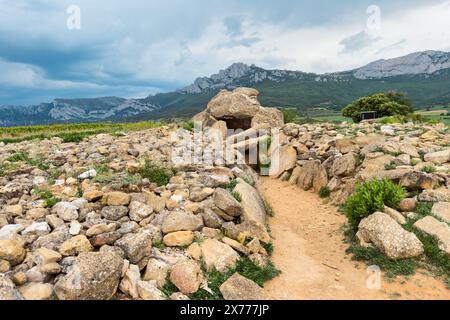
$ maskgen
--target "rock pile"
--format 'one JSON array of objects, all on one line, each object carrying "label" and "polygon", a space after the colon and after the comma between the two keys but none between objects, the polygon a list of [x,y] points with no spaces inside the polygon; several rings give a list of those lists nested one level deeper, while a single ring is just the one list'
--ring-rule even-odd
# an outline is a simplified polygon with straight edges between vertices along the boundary
[{"label": "rock pile", "polygon": [[[215,270],[222,272],[234,267],[239,259],[246,257],[263,267],[268,261],[268,255],[263,246],[271,241],[266,228],[266,211],[263,200],[254,184],[255,177],[245,164],[225,166],[194,165],[180,168],[174,173],[162,168],[170,167],[170,158],[173,142],[171,135],[176,128],[163,127],[144,131],[130,133],[118,138],[103,134],[88,138],[79,143],[63,143],[57,138],[40,142],[24,142],[6,145],[0,149],[0,161],[9,168],[0,178],[0,299],[95,299],[126,298],[150,300],[167,299],[184,299],[201,289],[209,291],[206,273]],[[30,158],[39,159],[39,155],[47,155],[40,168],[22,161],[10,162],[10,156],[20,152],[28,154]],[[168,278],[179,291],[168,298],[162,290]],[[157,170],[155,176],[145,176],[142,170],[149,159],[160,168],[149,167],[148,171]],[[226,296],[236,296],[234,286],[226,285],[224,290]],[[259,287],[250,280],[246,279],[247,285]],[[167,181],[159,180],[167,174]]]}]

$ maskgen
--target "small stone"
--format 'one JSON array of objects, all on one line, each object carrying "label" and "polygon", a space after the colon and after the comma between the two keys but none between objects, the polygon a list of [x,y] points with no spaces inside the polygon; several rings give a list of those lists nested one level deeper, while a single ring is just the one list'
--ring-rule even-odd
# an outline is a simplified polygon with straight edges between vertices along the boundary
[{"label": "small stone", "polygon": [[0,230],[0,240],[13,240],[17,238],[18,236],[18,232],[20,232],[25,229],[23,228],[25,227],[20,224],[10,224],[3,226]]},{"label": "small stone", "polygon": [[245,255],[249,255],[250,253],[248,249],[243,245],[235,240],[231,239],[227,237],[223,237],[221,241],[228,245],[232,248],[239,252],[240,252]]},{"label": "small stone", "polygon": [[165,245],[171,247],[175,247],[180,246],[178,247],[186,246],[190,245],[193,241],[194,239],[194,235],[192,231],[180,231],[176,232],[170,233],[165,236],[164,235],[163,241]]},{"label": "small stone", "polygon": [[128,214],[128,208],[124,206],[104,206],[101,211],[101,215],[106,219],[114,221],[116,221],[120,219]]},{"label": "small stone", "polygon": [[0,273],[5,273],[9,271],[10,271],[11,267],[10,263],[8,261],[4,260],[0,260]]},{"label": "small stone", "polygon": [[262,300],[263,295],[262,288],[260,287],[254,282],[244,277],[237,273],[236,273],[222,284],[219,289],[223,296],[225,300]]},{"label": "small stone", "polygon": [[51,215],[47,215],[46,218],[47,223],[54,229],[55,229],[63,225],[64,225],[64,221],[57,216],[58,215],[52,214]]},{"label": "small stone", "polygon": [[36,220],[47,216],[49,212],[49,210],[45,208],[35,208],[28,210],[26,213],[26,217],[27,219]]},{"label": "small stone", "polygon": [[403,212],[412,212],[416,209],[417,201],[413,198],[406,198],[402,200],[401,200],[399,204],[398,209]]},{"label": "small stone", "polygon": [[105,223],[101,223],[103,224],[98,224],[91,227],[86,231],[86,235],[87,237],[91,237],[105,233],[115,231],[116,227],[116,224],[114,223],[107,224]]},{"label": "small stone", "polygon": [[127,206],[130,202],[131,196],[128,194],[121,192],[111,192],[106,195],[107,199],[107,202],[108,206]]},{"label": "small stone", "polygon": [[108,300],[112,298],[116,292],[120,278],[124,261],[119,255],[109,252],[90,252],[86,253],[81,253],[74,261],[73,266],[68,274],[58,280],[55,285],[55,293],[60,300]]},{"label": "small stone", "polygon": [[169,233],[179,231],[193,231],[201,229],[203,226],[203,220],[201,216],[190,214],[186,212],[182,211],[175,211],[166,216],[163,222],[162,227],[162,232],[166,234]]},{"label": "small stone", "polygon": [[153,213],[153,208],[150,207],[150,206],[140,202],[136,201],[131,201],[130,205],[129,206],[129,213],[130,219],[134,221],[139,222],[148,217]]},{"label": "small stone", "polygon": [[13,282],[18,286],[25,284],[27,281],[27,277],[25,273],[21,271],[15,273],[12,277]]},{"label": "small stone", "polygon": [[205,265],[208,271],[215,270],[220,272],[224,272],[229,269],[234,267],[237,261],[240,257],[238,253],[236,252],[228,245],[215,239],[205,239],[200,245],[201,250]]},{"label": "small stone", "polygon": [[172,268],[170,275],[170,279],[173,284],[184,294],[191,294],[197,292],[199,288],[202,278],[202,274],[199,264],[192,260],[188,260],[177,264]]},{"label": "small stone", "polygon": [[65,241],[61,246],[59,250],[60,253],[64,256],[74,256],[79,254],[85,252],[93,251],[94,249],[88,239],[83,235],[79,235]]},{"label": "small stone", "polygon": [[42,236],[50,233],[51,229],[47,222],[34,222],[24,230],[23,229],[22,234],[23,236],[32,235]]},{"label": "small stone", "polygon": [[397,222],[402,225],[406,224],[407,221],[406,220],[404,216],[397,211],[393,209],[386,206],[384,208],[384,213],[386,213],[387,214]]},{"label": "small stone", "polygon": [[4,274],[0,273],[0,301],[7,300],[24,300],[24,298],[20,292],[17,289],[13,282]]},{"label": "small stone", "polygon": [[153,258],[150,258],[147,264],[146,271],[143,278],[144,281],[148,281],[155,280],[159,288],[163,287],[166,281],[167,275],[170,269],[170,265],[165,262],[161,260]]},{"label": "small stone", "polygon": [[103,196],[103,192],[102,192],[98,190],[88,190],[83,193],[83,198],[90,202],[94,202],[100,200]]},{"label": "small stone", "polygon": [[236,217],[240,216],[242,212],[242,208],[240,204],[233,196],[229,191],[221,188],[217,188],[215,191],[214,196],[214,204],[228,215],[235,217]]},{"label": "small stone", "polygon": [[48,300],[52,297],[53,291],[53,287],[51,284],[37,283],[33,283],[33,282],[22,286],[18,288],[20,292],[26,300]]},{"label": "small stone", "polygon": [[148,257],[150,255],[152,248],[152,235],[150,231],[146,229],[142,229],[137,233],[131,233],[127,234],[120,239],[116,241],[115,245],[123,250],[125,254],[127,259],[133,264],[138,264],[144,257]]},{"label": "small stone", "polygon": [[140,280],[140,271],[138,266],[136,265],[131,264],[125,274],[125,275],[119,285],[119,289],[124,293],[130,296],[135,299],[138,299],[139,297],[137,286],[137,284]]},{"label": "small stone", "polygon": [[180,292],[175,292],[170,295],[170,300],[174,300],[174,301],[178,300],[179,301],[183,301],[190,300],[189,297],[184,294]]},{"label": "small stone", "polygon": [[94,169],[90,169],[92,170],[89,170],[85,172],[84,172],[78,176],[78,179],[82,179],[80,180],[92,178],[97,176],[97,171]]},{"label": "small stone", "polygon": [[416,222],[413,226],[417,229],[435,238],[438,242],[438,247],[449,255],[450,255],[450,226],[444,222],[441,222],[431,216],[428,216]]},{"label": "small stone", "polygon": [[138,292],[141,299],[146,300],[152,301],[157,300],[165,300],[163,292],[158,289],[155,281],[139,281],[137,285]]},{"label": "small stone", "polygon": [[80,223],[77,221],[75,220],[70,223],[69,233],[74,236],[80,234],[82,227]]},{"label": "small stone", "polygon": [[23,214],[23,209],[22,205],[18,204],[16,205],[8,205],[3,207],[3,210],[8,216],[13,217],[22,216]]},{"label": "small stone", "polygon": [[22,241],[14,240],[0,240],[0,259],[8,261],[12,266],[15,266],[19,264],[24,260],[26,253],[25,249],[23,248],[24,244]]},{"label": "small stone", "polygon": [[432,214],[441,219],[447,223],[450,223],[450,202],[438,202],[434,204],[432,208]]},{"label": "small stone", "polygon": [[65,221],[68,222],[78,219],[78,208],[74,205],[72,203],[66,202],[58,202],[52,209],[52,213],[56,214],[60,218]]}]

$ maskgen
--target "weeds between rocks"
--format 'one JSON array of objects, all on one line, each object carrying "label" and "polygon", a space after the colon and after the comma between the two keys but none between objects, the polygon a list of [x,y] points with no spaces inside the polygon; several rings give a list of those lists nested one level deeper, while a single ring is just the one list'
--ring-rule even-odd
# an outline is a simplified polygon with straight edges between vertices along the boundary
[{"label": "weeds between rocks", "polygon": [[330,187],[325,186],[320,188],[319,193],[320,198],[328,198],[330,196],[331,192],[329,188]]},{"label": "weeds between rocks", "polygon": [[61,199],[54,196],[52,192],[47,189],[35,188],[34,190],[33,188],[33,193],[39,197],[43,200],[44,200],[45,206],[46,207],[50,208],[57,204],[57,203],[61,201]]},{"label": "weeds between rocks", "polygon": [[24,162],[30,165],[31,166],[36,167],[42,170],[48,170],[50,167],[48,163],[46,162],[42,156],[39,156],[35,158],[31,158],[28,153],[24,152],[17,152],[12,155],[6,159],[8,161],[12,163],[20,162]]},{"label": "weeds between rocks", "polygon": [[154,163],[150,160],[146,159],[145,162],[144,166],[139,172],[142,178],[146,178],[155,183],[159,186],[167,185],[169,182],[174,173],[171,169],[163,167]]},{"label": "weeds between rocks", "polygon": [[447,287],[450,288],[450,257],[444,251],[439,248],[437,240],[430,236],[414,228],[413,225],[419,220],[431,214],[432,203],[419,202],[415,211],[419,215],[413,219],[407,219],[407,223],[402,227],[406,230],[415,234],[422,243],[424,248],[424,253],[421,257],[395,260],[390,259],[378,249],[374,247],[365,247],[358,245],[355,237],[356,231],[351,228],[347,228],[344,233],[346,238],[346,242],[350,245],[346,252],[353,255],[352,259],[358,261],[365,261],[369,265],[377,265],[384,272],[387,279],[393,279],[399,276],[410,276],[415,274],[416,270],[421,268],[429,272],[435,277],[442,278]]},{"label": "weeds between rocks", "polygon": [[[223,273],[216,271],[205,272],[208,280],[208,286],[211,291],[210,293],[204,289],[200,289],[195,293],[189,296],[192,300],[223,300],[223,297],[220,291],[220,286],[232,276],[236,272],[245,277],[257,283],[260,287],[264,287],[264,283],[276,277],[281,273],[276,268],[270,260],[266,267],[261,268],[254,263],[248,258],[244,257],[237,261],[235,268],[233,268]],[[169,283],[168,287],[172,286]]]}]

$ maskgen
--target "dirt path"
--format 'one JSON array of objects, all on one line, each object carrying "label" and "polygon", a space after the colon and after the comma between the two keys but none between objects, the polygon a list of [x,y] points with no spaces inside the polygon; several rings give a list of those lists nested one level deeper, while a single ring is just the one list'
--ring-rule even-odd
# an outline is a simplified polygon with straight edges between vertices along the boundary
[{"label": "dirt path", "polygon": [[422,273],[418,273],[409,279],[399,278],[392,282],[387,282],[382,276],[381,281],[381,290],[368,290],[366,283],[369,275],[366,271],[367,266],[362,263],[352,261],[350,256],[345,253],[347,246],[343,241],[343,233],[342,228],[347,219],[333,205],[327,204],[314,193],[304,191],[296,186],[292,186],[285,182],[268,178],[261,178],[261,190],[272,207],[275,214],[269,221],[275,249],[273,256],[274,264],[283,272],[280,276],[266,284],[265,289],[269,299],[450,299],[450,292],[442,282]]}]

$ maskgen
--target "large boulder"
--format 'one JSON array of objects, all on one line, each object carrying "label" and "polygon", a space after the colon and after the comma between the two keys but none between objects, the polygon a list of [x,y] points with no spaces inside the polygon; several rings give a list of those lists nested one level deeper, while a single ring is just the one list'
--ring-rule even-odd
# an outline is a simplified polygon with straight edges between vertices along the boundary
[{"label": "large boulder", "polygon": [[432,214],[441,219],[447,223],[450,223],[450,202],[438,202],[434,204],[432,208]]},{"label": "large boulder", "polygon": [[263,296],[263,290],[259,285],[237,273],[236,273],[222,284],[219,289],[225,300],[262,300]]},{"label": "large boulder", "polygon": [[252,186],[242,180],[238,180],[240,181],[234,189],[234,191],[240,195],[241,199],[240,203],[243,209],[241,219],[244,223],[245,222],[251,223],[258,228],[263,235],[263,238],[267,238],[266,221],[266,210],[264,201],[261,196],[259,192]]},{"label": "large boulder", "polygon": [[110,252],[89,252],[87,253],[82,253],[76,258],[72,267],[68,274],[60,278],[56,284],[54,289],[57,296],[60,300],[107,300],[112,298],[116,292],[122,272],[124,260],[117,254]]},{"label": "large boulder", "polygon": [[224,272],[234,267],[237,261],[240,257],[238,253],[232,249],[229,245],[214,239],[206,239],[200,244],[201,254],[207,270],[209,271],[216,270],[220,272]]},{"label": "large boulder", "polygon": [[9,300],[24,300],[24,298],[20,292],[17,289],[13,282],[4,274],[0,273],[0,301]]},{"label": "large boulder", "polygon": [[316,192],[328,184],[328,175],[325,167],[321,164],[320,160],[310,160],[302,162],[302,166],[296,167],[293,171],[288,183],[294,184],[298,184],[298,186],[306,190],[313,188]]},{"label": "large boulder", "polygon": [[297,160],[297,150],[293,147],[289,145],[285,145],[283,146],[279,146],[275,147],[271,155],[270,160],[271,160],[270,164],[269,175],[272,176],[277,177],[286,171],[290,170],[294,168]]},{"label": "large boulder", "polygon": [[353,153],[349,153],[335,160],[332,167],[331,171],[334,176],[349,176],[353,174],[355,170],[356,166],[356,162],[355,157]]},{"label": "large boulder", "polygon": [[415,223],[414,226],[417,229],[431,236],[437,240],[439,248],[445,252],[450,256],[450,229],[449,225],[444,222],[441,222],[431,216],[426,216],[428,217],[423,218]]},{"label": "large boulder", "polygon": [[438,164],[442,164],[448,162],[450,162],[450,149],[449,149],[441,151],[430,153],[425,154],[424,158],[426,162],[432,162]]},{"label": "large boulder", "polygon": [[251,124],[253,128],[255,127],[264,125],[269,126],[272,128],[282,127],[284,124],[284,117],[283,113],[279,110],[275,108],[267,108],[261,107],[257,114],[253,117]]},{"label": "large boulder", "polygon": [[150,230],[146,229],[142,229],[137,233],[129,233],[124,236],[115,242],[115,246],[123,250],[127,259],[133,264],[137,264],[145,257],[149,256],[151,252],[152,248],[152,234]]},{"label": "large boulder", "polygon": [[226,90],[220,91],[208,104],[206,111],[215,118],[220,120],[253,118],[260,110],[260,105],[257,99],[259,93],[257,90],[249,88],[238,88],[231,92]]},{"label": "large boulder", "polygon": [[20,264],[24,259],[27,251],[23,248],[25,242],[17,240],[0,240],[0,260],[5,260],[9,262],[13,266]]},{"label": "large boulder", "polygon": [[362,220],[359,225],[359,229],[357,233],[357,237],[362,244],[371,243],[379,249],[391,259],[399,259],[420,256],[424,251],[423,246],[415,234],[407,231],[400,226],[395,220],[385,213],[377,212]]},{"label": "large boulder", "polygon": [[176,264],[172,268],[170,275],[170,279],[173,284],[184,294],[191,294],[197,292],[200,286],[202,278],[202,272],[200,267],[198,263],[192,260],[188,260]]},{"label": "large boulder", "polygon": [[174,211],[167,215],[164,219],[162,226],[162,232],[165,234],[173,232],[182,231],[193,231],[200,230],[203,226],[203,218],[199,215],[195,215],[188,213],[184,211]]}]

